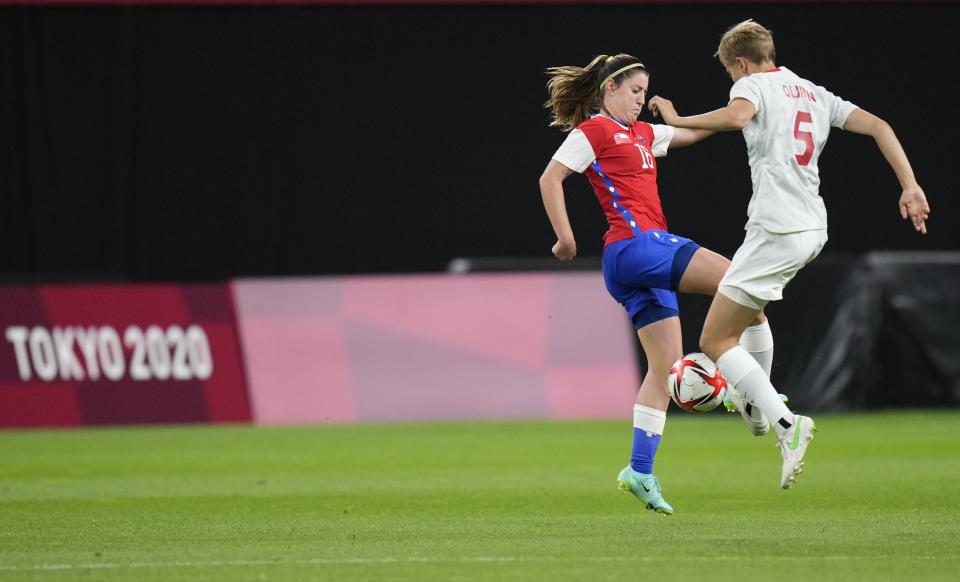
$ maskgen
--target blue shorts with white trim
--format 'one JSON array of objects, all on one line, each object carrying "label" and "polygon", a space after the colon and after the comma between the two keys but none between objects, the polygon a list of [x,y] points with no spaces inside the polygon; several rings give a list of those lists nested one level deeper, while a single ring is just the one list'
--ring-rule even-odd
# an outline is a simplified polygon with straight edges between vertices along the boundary
[{"label": "blue shorts with white trim", "polygon": [[634,326],[639,329],[657,321],[679,315],[675,290],[693,255],[700,247],[694,241],[660,230],[647,230],[634,237],[609,244],[604,248],[602,264],[606,287],[611,296],[625,307]]}]

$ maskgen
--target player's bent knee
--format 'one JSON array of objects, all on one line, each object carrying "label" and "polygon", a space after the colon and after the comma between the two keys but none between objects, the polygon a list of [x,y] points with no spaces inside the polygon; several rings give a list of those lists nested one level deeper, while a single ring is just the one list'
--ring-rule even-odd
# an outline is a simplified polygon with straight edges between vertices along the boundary
[{"label": "player's bent knee", "polygon": [[719,343],[711,337],[706,335],[701,335],[699,342],[700,350],[711,359],[715,361],[720,354],[717,353]]},{"label": "player's bent knee", "polygon": [[700,337],[699,344],[702,352],[715,362],[724,353],[738,344],[739,338],[736,336],[730,336],[724,333],[720,333],[716,330],[705,327]]}]

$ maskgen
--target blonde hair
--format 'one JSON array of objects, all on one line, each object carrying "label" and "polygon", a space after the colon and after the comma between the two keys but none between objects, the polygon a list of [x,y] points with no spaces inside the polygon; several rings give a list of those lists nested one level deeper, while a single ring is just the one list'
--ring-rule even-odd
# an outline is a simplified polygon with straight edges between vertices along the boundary
[{"label": "blonde hair", "polygon": [[717,51],[713,56],[717,56],[723,65],[731,65],[737,57],[742,57],[756,64],[768,61],[774,62],[776,57],[772,32],[753,20],[748,19],[728,29],[722,36]]},{"label": "blonde hair", "polygon": [[547,82],[549,98],[543,105],[552,111],[551,127],[559,127],[564,131],[570,131],[588,119],[591,113],[602,105],[602,84],[611,78],[617,86],[637,71],[648,73],[639,60],[629,54],[619,54],[614,56],[598,55],[585,67],[569,66],[549,67],[545,73],[550,77]]}]

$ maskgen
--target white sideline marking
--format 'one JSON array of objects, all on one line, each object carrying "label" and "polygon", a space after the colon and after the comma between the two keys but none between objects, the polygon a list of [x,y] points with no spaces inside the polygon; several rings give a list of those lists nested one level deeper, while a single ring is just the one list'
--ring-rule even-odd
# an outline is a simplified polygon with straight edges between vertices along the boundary
[{"label": "white sideline marking", "polygon": [[[285,560],[280,559],[193,561],[141,562],[121,563],[41,564],[14,566],[0,565],[0,572],[29,571],[90,570],[161,568],[225,567],[284,565],[336,565],[394,563],[447,562],[458,563],[481,562],[512,562],[555,561],[564,559],[552,556],[535,557],[487,556],[476,557],[423,557],[345,558]],[[717,556],[711,557],[685,556],[681,557],[619,556],[612,557],[594,556],[578,558],[579,561],[613,562],[697,561],[707,562],[741,560],[743,556]],[[829,556],[768,556],[752,557],[751,560],[834,560],[839,561],[875,558],[871,556],[827,555]],[[902,560],[959,560],[960,556],[911,556]]]}]

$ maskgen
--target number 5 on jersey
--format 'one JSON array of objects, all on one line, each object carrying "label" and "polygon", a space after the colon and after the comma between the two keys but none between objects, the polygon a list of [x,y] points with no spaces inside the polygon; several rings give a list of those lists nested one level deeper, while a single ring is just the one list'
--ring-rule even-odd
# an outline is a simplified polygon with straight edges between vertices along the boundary
[{"label": "number 5 on jersey", "polygon": [[813,155],[815,147],[812,134],[812,132],[800,130],[801,123],[812,123],[812,117],[810,113],[805,111],[798,111],[796,115],[794,127],[794,135],[795,139],[805,144],[804,152],[794,155],[799,166],[807,166]]}]

